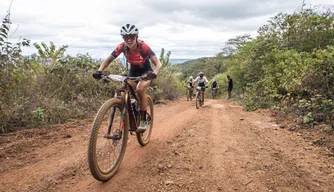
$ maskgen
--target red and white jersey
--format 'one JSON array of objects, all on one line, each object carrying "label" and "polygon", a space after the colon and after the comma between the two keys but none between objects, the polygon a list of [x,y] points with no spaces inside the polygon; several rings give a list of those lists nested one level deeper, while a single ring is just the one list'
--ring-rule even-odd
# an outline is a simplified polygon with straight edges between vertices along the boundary
[{"label": "red and white jersey", "polygon": [[[155,56],[155,54],[148,45],[144,42],[140,40],[138,40],[137,43],[137,49],[133,53],[128,49],[130,48],[126,47],[127,50],[125,56],[128,62],[133,65],[143,65],[149,59],[153,56]],[[124,45],[124,42],[121,42],[112,53],[112,57],[113,55],[116,59],[123,51],[123,47],[127,45]],[[140,49],[139,45],[141,41],[142,43],[142,52],[141,54]]]}]

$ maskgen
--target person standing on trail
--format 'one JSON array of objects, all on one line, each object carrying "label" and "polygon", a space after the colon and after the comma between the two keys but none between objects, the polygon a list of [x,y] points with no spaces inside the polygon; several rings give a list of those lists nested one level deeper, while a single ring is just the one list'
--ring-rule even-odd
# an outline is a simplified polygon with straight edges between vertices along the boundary
[{"label": "person standing on trail", "polygon": [[233,82],[232,78],[228,75],[227,74],[228,86],[228,100],[231,99],[231,92],[233,88]]},{"label": "person standing on trail", "polygon": [[[115,49],[103,62],[98,69],[92,76],[96,79],[102,79],[102,71],[113,61],[122,53],[123,53],[127,61],[130,65],[130,69],[128,75],[130,77],[137,77],[146,75],[150,80],[146,81],[133,82],[129,81],[131,85],[136,91],[138,95],[140,102],[140,109],[141,119],[140,124],[138,127],[138,131],[143,132],[147,129],[146,116],[147,105],[146,94],[146,90],[149,86],[152,79],[155,79],[159,73],[162,65],[158,58],[148,45],[143,41],[138,39],[139,30],[135,25],[131,24],[126,24],[121,27],[120,32],[121,37],[124,41],[118,45]],[[154,71],[151,66],[150,61],[154,64],[155,68],[154,67]]]}]

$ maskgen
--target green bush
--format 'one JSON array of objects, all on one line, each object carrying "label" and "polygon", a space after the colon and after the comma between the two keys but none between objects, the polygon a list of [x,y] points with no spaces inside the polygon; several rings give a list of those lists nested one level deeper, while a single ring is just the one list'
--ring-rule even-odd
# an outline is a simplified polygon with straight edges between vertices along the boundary
[{"label": "green bush", "polygon": [[160,74],[157,79],[154,80],[152,84],[153,89],[154,90],[150,92],[150,94],[153,98],[154,102],[158,102],[162,99],[170,100],[174,100],[175,99],[183,94],[183,86],[178,79],[178,77],[171,72],[167,72],[165,71]]}]

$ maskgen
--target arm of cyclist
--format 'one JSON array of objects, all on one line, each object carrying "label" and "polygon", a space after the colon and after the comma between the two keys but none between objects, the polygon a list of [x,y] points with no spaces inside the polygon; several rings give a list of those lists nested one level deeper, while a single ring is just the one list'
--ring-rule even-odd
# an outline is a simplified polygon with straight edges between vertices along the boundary
[{"label": "arm of cyclist", "polygon": [[101,79],[103,70],[109,66],[109,64],[113,61],[122,53],[123,45],[121,42],[114,50],[102,63],[99,68],[93,75],[93,77],[97,79]]},{"label": "arm of cyclist", "polygon": [[155,67],[154,68],[153,74],[151,75],[149,75],[150,80],[151,79],[155,79],[160,72],[160,70],[162,65],[158,58],[156,57],[158,56],[153,55],[155,56],[151,56],[150,59],[152,63],[153,63]]},{"label": "arm of cyclist", "polygon": [[152,50],[148,45],[144,43],[142,49],[144,50],[142,50],[144,55],[148,57],[153,64],[154,66],[153,72],[151,73],[147,73],[147,78],[150,79],[155,79],[160,72],[160,70],[162,66],[161,62],[159,60],[155,54]]},{"label": "arm of cyclist", "polygon": [[111,55],[107,57],[100,66],[98,70],[94,73],[93,72],[93,77],[96,79],[101,79],[102,77],[102,71],[106,68],[107,68],[110,63],[115,60],[115,57],[112,55]]},{"label": "arm of cyclist", "polygon": [[193,82],[194,82],[194,84],[198,82],[199,78],[200,77],[196,77]]},{"label": "arm of cyclist", "polygon": [[111,55],[107,57],[100,66],[98,70],[98,71],[102,71],[101,72],[106,68],[108,67],[111,62],[115,60],[115,57],[112,55]]},{"label": "arm of cyclist", "polygon": [[205,86],[208,87],[208,84],[209,82],[206,77],[202,77],[204,78]]},{"label": "arm of cyclist", "polygon": [[189,82],[189,80],[186,80],[185,82],[185,86],[183,87],[187,87]]},{"label": "arm of cyclist", "polygon": [[197,85],[197,84],[199,77],[196,77],[193,81],[193,87],[195,87],[196,89]]}]

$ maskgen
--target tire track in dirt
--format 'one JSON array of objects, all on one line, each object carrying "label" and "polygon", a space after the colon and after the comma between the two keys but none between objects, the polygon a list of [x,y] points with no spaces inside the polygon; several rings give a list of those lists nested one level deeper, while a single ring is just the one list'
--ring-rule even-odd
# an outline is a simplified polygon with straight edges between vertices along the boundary
[{"label": "tire track in dirt", "polygon": [[[270,118],[258,113],[246,113],[237,108],[232,107],[228,109],[231,117],[233,117],[233,122],[228,125],[234,125],[234,127],[230,127],[225,131],[232,130],[228,134],[235,138],[238,144],[231,148],[234,150],[232,157],[238,157],[229,163],[236,162],[240,165],[234,164],[234,177],[238,175],[243,176],[248,176],[240,183],[235,183],[232,185],[242,187],[237,189],[241,191],[261,191],[265,190],[280,191],[326,191],[334,187],[330,186],[319,187],[325,182],[329,180],[328,175],[318,172],[318,180],[311,176],[315,171],[313,166],[308,166],[304,167],[296,160],[299,155],[293,152],[294,150],[301,151],[304,147],[290,141],[295,135],[291,137],[291,133],[285,130],[278,129],[276,125],[270,122]],[[318,161],[312,156],[309,165]],[[241,167],[245,173],[242,174],[235,172]],[[230,145],[232,141],[225,144]],[[305,144],[302,140],[299,141]],[[248,180],[248,182],[243,182]]]},{"label": "tire track in dirt", "polygon": [[117,191],[137,191],[136,186],[123,184],[125,181],[136,183],[141,182],[139,177],[135,176],[139,173],[133,171],[141,167],[141,164],[149,163],[150,157],[144,157],[149,153],[159,150],[159,144],[167,141],[180,131],[181,127],[182,128],[192,121],[192,116],[197,112],[188,107],[193,103],[182,103],[175,101],[176,102],[171,102],[167,105],[158,105],[154,106],[154,125],[150,143],[144,147],[139,146],[135,136],[130,136],[128,145],[125,156],[118,172],[110,181],[103,183],[96,181],[90,176],[87,178],[80,179],[86,181],[79,183],[70,189],[74,191],[104,191],[108,190]]},{"label": "tire track in dirt", "polygon": [[[163,105],[154,105],[154,127],[150,143],[142,148],[137,142],[135,136],[130,136],[129,144],[119,171],[112,179],[106,182],[98,182],[89,173],[87,159],[87,149],[92,120],[86,121],[86,125],[75,127],[75,124],[67,128],[61,128],[54,136],[50,135],[50,143],[36,139],[37,145],[32,152],[27,151],[25,155],[18,155],[21,151],[17,151],[17,155],[10,158],[0,157],[1,169],[7,171],[0,171],[0,191],[125,191],[144,192],[151,191],[271,191],[334,191],[334,173],[333,158],[331,159],[326,156],[323,148],[313,146],[296,133],[281,129],[273,123],[267,110],[261,110],[257,112],[246,112],[239,106],[227,101],[206,99],[204,106],[196,110],[194,101],[188,102],[183,99]],[[28,159],[34,155],[34,159]],[[18,167],[17,163],[22,163]]]},{"label": "tire track in dirt", "polygon": [[[252,180],[250,176],[246,174],[243,168],[248,163],[247,159],[249,159],[251,155],[247,153],[247,148],[250,144],[249,143],[245,149],[243,145],[246,135],[243,134],[248,131],[242,129],[240,125],[240,113],[233,113],[234,109],[234,106],[232,106],[227,102],[224,103],[220,102],[216,102],[211,106],[212,122],[212,126],[211,139],[213,147],[211,155],[213,158],[211,163],[213,164],[217,174],[216,179],[218,188],[224,191],[247,191],[247,186]],[[266,188],[258,184],[256,191],[264,191]]]},{"label": "tire track in dirt", "polygon": [[[192,152],[197,155],[193,157],[194,165],[201,170],[195,174],[199,177],[193,177],[200,186],[201,191],[215,191],[219,190],[226,191],[246,191],[250,189],[246,186],[253,180],[245,173],[243,167],[249,158],[247,151],[247,145],[244,149],[242,145],[245,136],[240,132],[239,117],[241,115],[232,113],[233,109],[228,102],[224,103],[214,100],[208,100],[203,108],[201,108],[201,115],[193,126],[197,134],[193,141],[197,144],[196,148],[187,150],[193,150]],[[257,186],[258,191],[268,190],[260,182]]]},{"label": "tire track in dirt", "polygon": [[[26,154],[20,154],[19,150],[18,155],[19,159],[12,161],[7,161],[6,166],[11,167],[6,171],[0,173],[0,179],[1,187],[0,191],[43,191],[50,187],[59,183],[65,178],[70,177],[75,174],[78,167],[83,166],[85,157],[83,151],[86,151],[86,146],[81,144],[83,139],[87,141],[88,134],[88,129],[81,127],[77,128],[81,135],[75,135],[77,132],[70,128],[61,135],[55,135],[55,141],[52,141],[52,136],[48,139],[50,142],[43,142],[44,144],[39,144],[37,138],[31,146],[40,145],[40,148],[35,148],[30,152],[26,152]],[[21,141],[20,145],[24,145],[25,141]]]},{"label": "tire track in dirt", "polygon": [[[333,179],[333,175],[329,175],[329,173],[334,171],[333,166],[329,166],[329,162],[325,155],[323,148],[313,146],[297,133],[288,131],[283,129],[279,129],[277,125],[273,124],[269,121],[262,123],[258,123],[259,115],[255,113],[251,113],[246,119],[250,119],[249,124],[258,128],[254,131],[260,136],[262,143],[261,152],[262,158],[257,159],[260,163],[253,166],[249,166],[249,169],[257,169],[266,173],[258,178],[265,182],[270,189],[281,191],[293,190],[294,191],[333,191],[334,187],[330,182],[331,178]],[[333,158],[329,160],[333,163]]]}]

